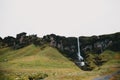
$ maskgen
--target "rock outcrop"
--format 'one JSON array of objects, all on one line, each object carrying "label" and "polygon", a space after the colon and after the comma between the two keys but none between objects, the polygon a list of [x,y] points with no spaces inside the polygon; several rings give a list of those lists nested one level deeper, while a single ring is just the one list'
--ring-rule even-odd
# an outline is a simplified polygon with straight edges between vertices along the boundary
[{"label": "rock outcrop", "polygon": [[[92,52],[96,54],[99,54],[103,52],[104,50],[109,49],[115,51],[120,51],[120,32],[118,32],[118,33],[106,35],[95,36],[87,37],[83,36],[79,37],[80,45],[82,56],[86,56],[84,54],[88,51]],[[43,40],[51,44],[49,45],[58,49],[58,50],[64,53],[65,53],[65,55],[72,58],[72,59],[76,59],[77,55],[76,52],[77,54],[77,38],[75,37],[68,37],[60,36],[53,34],[49,34],[51,35],[47,35],[43,37]]]}]

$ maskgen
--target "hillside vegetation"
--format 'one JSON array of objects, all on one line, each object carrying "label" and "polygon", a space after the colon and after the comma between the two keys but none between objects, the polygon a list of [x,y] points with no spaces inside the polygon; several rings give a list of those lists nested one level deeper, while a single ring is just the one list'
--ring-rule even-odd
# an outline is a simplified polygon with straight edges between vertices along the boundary
[{"label": "hillside vegetation", "polygon": [[[90,71],[83,71],[77,67],[74,63],[67,58],[62,55],[56,48],[51,47],[47,45],[41,46],[36,46],[32,44],[30,45],[20,49],[14,50],[8,47],[0,49],[0,80],[37,80],[44,78],[44,80],[92,80],[96,77],[103,76],[101,75],[106,75],[119,70],[120,64],[120,52],[115,52],[108,50],[104,51],[100,56],[103,60],[108,61],[101,66],[96,66],[91,60],[90,62],[93,67],[95,67],[94,70]],[[96,55],[88,53],[90,54],[89,59],[89,60],[96,56]],[[118,76],[117,75],[117,78],[115,77],[117,80]]]}]

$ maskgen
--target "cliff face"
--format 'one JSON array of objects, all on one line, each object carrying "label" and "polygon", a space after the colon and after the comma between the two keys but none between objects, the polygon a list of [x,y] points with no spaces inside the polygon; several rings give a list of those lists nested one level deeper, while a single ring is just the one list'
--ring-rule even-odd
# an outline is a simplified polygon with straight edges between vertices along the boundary
[{"label": "cliff face", "polygon": [[78,57],[76,56],[77,54],[76,55],[77,51],[77,38],[73,37],[70,37],[58,36],[54,34],[49,35],[45,36],[44,35],[43,40],[48,42],[50,45],[51,46],[56,48],[60,51],[66,56],[69,57],[74,58]]},{"label": "cliff face", "polygon": [[[82,56],[85,57],[85,53],[89,51],[93,53],[98,54],[102,53],[104,50],[109,49],[115,51],[120,51],[120,32],[118,33],[106,35],[95,36],[87,37],[83,36],[79,37],[79,38],[81,53]],[[50,45],[51,46],[56,48],[60,51],[64,53],[64,55],[69,57],[73,59],[76,59],[77,57],[77,38],[75,37],[66,37],[60,36],[53,34],[49,34],[51,35],[47,35],[43,37],[43,40],[49,43]]]},{"label": "cliff face", "polygon": [[[77,59],[78,56],[77,55],[78,48],[77,43],[77,37],[68,37],[60,36],[53,34],[47,35],[42,38],[37,37],[37,35],[31,35],[27,36],[25,32],[23,32],[18,34],[17,33],[16,38],[15,38],[11,36],[5,37],[4,39],[0,38],[0,48],[7,47],[12,47],[13,49],[17,49],[27,46],[31,44],[35,44],[37,46],[41,46],[47,43],[48,44],[53,47],[57,48],[59,51],[63,53],[63,55],[68,57],[74,60]],[[79,37],[80,49],[81,55],[85,58],[87,52],[91,52],[96,54],[100,54],[101,53],[105,50],[107,49],[115,51],[120,51],[120,32],[116,33],[107,35],[93,36],[89,37],[81,36]]]}]

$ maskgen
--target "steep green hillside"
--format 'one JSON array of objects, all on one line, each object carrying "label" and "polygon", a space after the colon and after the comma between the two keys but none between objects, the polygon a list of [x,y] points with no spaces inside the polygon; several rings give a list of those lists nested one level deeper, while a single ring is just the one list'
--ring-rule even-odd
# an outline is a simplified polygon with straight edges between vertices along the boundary
[{"label": "steep green hillside", "polygon": [[[4,64],[6,64],[10,63],[8,64],[12,66],[8,66],[9,67],[13,67],[13,66],[19,68],[31,68],[35,67],[35,68],[37,67],[38,68],[42,67],[40,68],[44,67],[51,68],[55,67],[56,68],[64,68],[62,67],[68,68],[72,66],[76,66],[74,64],[65,57],[58,52],[57,50],[53,48],[48,46],[46,47],[42,50],[41,51],[40,47],[35,47],[34,45],[30,45],[30,46],[17,50],[10,50],[9,48],[5,49],[1,49],[0,51],[1,51],[0,61]],[[7,65],[6,67],[7,69]]]},{"label": "steep green hillside", "polygon": [[[30,78],[35,78],[33,79],[38,80],[41,78],[45,78],[45,80],[92,80],[96,77],[98,77],[102,75],[108,74],[119,70],[120,62],[120,52],[117,52],[107,51],[104,52],[99,56],[103,59],[107,61],[107,62],[102,65],[103,66],[98,67],[93,63],[90,64],[96,68],[92,71],[83,71],[79,69],[76,65],[65,57],[56,49],[49,46],[43,47],[37,47],[33,45],[29,45],[29,46],[17,50],[13,50],[10,48],[4,48],[0,49],[0,80],[30,80]],[[96,55],[90,54],[90,57],[88,58],[90,61],[91,63],[92,58]]]},{"label": "steep green hillside", "polygon": [[[37,47],[33,45],[30,45],[24,48],[22,48],[18,50],[13,50],[9,48],[6,48],[0,49],[0,70],[3,71],[4,74],[6,70],[8,72],[6,73],[22,72],[24,72],[25,70],[26,73],[30,71],[31,72],[37,71],[38,72],[48,71],[48,75],[50,73],[49,70],[54,72],[54,71],[58,70],[59,73],[60,69],[62,71],[64,71],[64,69],[68,70],[67,69],[71,71],[72,70],[78,70],[78,69],[73,62],[70,61],[54,48],[48,46],[42,49],[39,47]],[[4,75],[6,75],[5,73]],[[14,78],[13,76],[12,78]]]}]

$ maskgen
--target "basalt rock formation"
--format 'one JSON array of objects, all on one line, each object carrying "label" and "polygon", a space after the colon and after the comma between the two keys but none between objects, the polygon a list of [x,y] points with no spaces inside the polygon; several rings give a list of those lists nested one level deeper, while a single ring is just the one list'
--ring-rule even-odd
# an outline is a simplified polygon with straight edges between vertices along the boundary
[{"label": "basalt rock formation", "polygon": [[[117,33],[105,35],[95,36],[87,37],[83,36],[79,37],[80,45],[81,53],[83,54],[80,54],[84,57],[85,57],[85,53],[88,51],[92,52],[96,54],[100,54],[101,53],[105,50],[109,49],[110,50],[116,51],[120,51],[120,32]],[[54,47],[63,52],[67,54],[64,55],[71,57],[72,59],[76,59],[77,57],[76,58],[77,54],[76,55],[78,47],[77,44],[77,38],[75,37],[68,37],[60,36],[53,34],[49,34],[51,35],[47,35],[43,37],[43,40],[48,42],[49,44],[50,42],[50,46]]]}]

